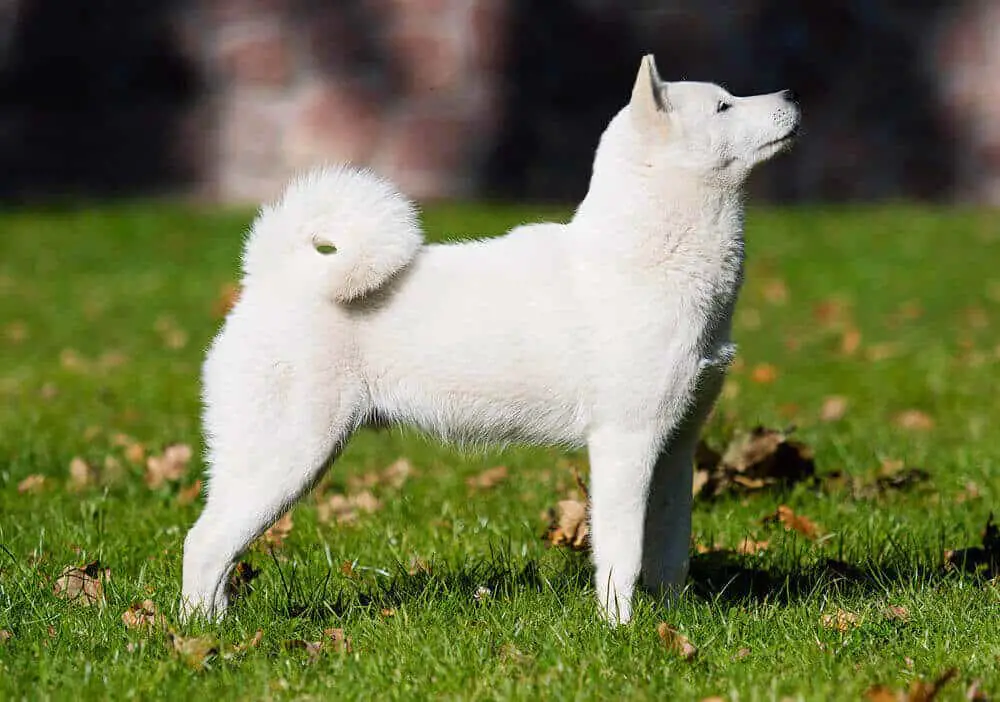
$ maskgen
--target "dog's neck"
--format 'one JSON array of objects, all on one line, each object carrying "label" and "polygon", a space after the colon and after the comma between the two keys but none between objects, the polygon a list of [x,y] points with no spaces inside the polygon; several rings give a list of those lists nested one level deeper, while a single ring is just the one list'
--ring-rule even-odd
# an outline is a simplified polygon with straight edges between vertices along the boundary
[{"label": "dog's neck", "polygon": [[620,115],[612,121],[597,151],[590,186],[573,219],[574,225],[603,238],[615,238],[607,244],[622,253],[630,251],[642,257],[645,267],[681,273],[704,281],[716,291],[735,294],[742,280],[743,247],[743,207],[741,187],[700,177],[682,164],[665,170],[662,165],[654,167],[644,161],[642,145],[632,140],[621,120],[628,115]]}]

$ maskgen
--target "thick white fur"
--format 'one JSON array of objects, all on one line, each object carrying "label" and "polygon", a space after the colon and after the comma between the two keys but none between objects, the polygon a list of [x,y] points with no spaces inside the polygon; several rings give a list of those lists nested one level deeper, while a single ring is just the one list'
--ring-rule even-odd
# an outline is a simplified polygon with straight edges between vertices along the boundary
[{"label": "thick white fur", "polygon": [[[207,505],[184,543],[183,610],[219,617],[226,608],[225,582],[238,554],[309,488],[359,425],[374,418],[412,424],[449,440],[526,441],[588,447],[591,462],[592,536],[596,587],[602,611],[611,621],[628,622],[636,581],[665,596],[678,591],[686,578],[690,532],[691,464],[698,432],[717,396],[734,348],[730,342],[731,315],[742,280],[743,251],[741,186],[752,167],[786,147],[798,126],[799,110],[783,93],[736,99],[714,84],[660,82],[651,56],[643,58],[630,103],[611,121],[598,146],[589,192],[569,223],[520,226],[499,239],[422,247],[412,204],[370,173],[340,168],[323,170],[294,182],[277,205],[262,211],[246,244],[244,290],[207,356],[203,377],[209,472]],[[338,251],[322,255],[314,243],[333,243]]]}]

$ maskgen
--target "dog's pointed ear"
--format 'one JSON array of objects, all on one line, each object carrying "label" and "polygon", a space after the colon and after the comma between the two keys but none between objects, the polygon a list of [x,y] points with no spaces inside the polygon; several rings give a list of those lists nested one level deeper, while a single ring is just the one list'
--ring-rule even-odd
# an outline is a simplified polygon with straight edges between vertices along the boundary
[{"label": "dog's pointed ear", "polygon": [[670,109],[663,92],[663,86],[656,67],[655,60],[652,54],[647,54],[642,58],[633,88],[630,104],[630,112],[637,127],[641,130],[652,128],[657,124],[665,124],[664,115]]}]

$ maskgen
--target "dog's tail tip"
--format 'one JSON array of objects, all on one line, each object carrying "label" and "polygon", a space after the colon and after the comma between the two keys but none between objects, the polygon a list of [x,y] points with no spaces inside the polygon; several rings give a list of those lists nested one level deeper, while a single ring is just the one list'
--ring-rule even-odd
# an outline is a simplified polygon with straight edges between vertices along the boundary
[{"label": "dog's tail tip", "polygon": [[265,275],[283,268],[279,274],[288,284],[318,286],[321,292],[339,302],[347,302],[378,289],[412,262],[424,241],[416,205],[385,179],[368,170],[345,165],[337,165],[314,169],[292,179],[277,202],[262,208],[249,235],[244,254],[244,271],[248,276]]}]

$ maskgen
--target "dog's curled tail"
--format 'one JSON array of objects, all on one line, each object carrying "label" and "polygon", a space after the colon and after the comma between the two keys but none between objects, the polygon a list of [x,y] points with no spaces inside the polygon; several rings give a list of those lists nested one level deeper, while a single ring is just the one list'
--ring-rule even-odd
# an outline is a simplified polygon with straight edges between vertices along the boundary
[{"label": "dog's curled tail", "polygon": [[402,270],[414,259],[423,242],[416,206],[390,183],[369,171],[344,165],[320,168],[304,174],[291,181],[278,201],[261,208],[247,239],[243,257],[243,269],[248,278],[272,278],[288,288],[307,287],[338,302],[349,302],[377,289]]}]

